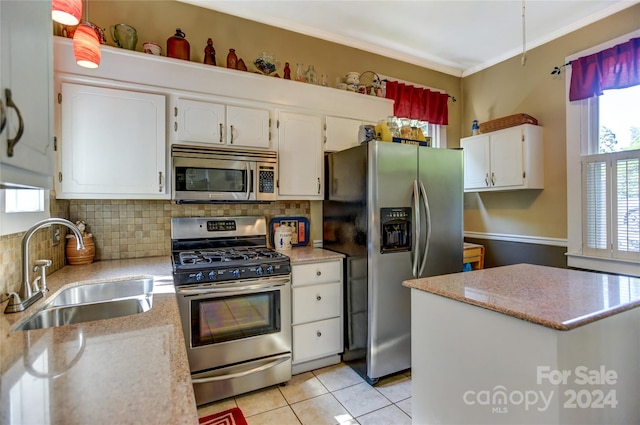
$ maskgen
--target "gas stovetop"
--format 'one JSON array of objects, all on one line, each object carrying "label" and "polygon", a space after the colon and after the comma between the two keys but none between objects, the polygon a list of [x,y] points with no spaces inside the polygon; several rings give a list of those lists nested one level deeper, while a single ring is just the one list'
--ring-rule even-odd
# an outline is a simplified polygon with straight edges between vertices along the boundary
[{"label": "gas stovetop", "polygon": [[192,218],[172,218],[172,257],[174,284],[181,285],[217,282],[228,283],[235,280],[252,279],[286,275],[291,273],[290,261],[287,256],[266,247],[266,221],[264,217],[231,217],[209,218],[196,217]]},{"label": "gas stovetop", "polygon": [[177,253],[177,268],[183,268],[214,265],[229,265],[236,262],[255,261],[255,260],[264,261],[270,259],[280,259],[286,256],[280,253],[265,247],[238,247],[236,248],[228,248],[200,250],[192,250],[182,251]]}]

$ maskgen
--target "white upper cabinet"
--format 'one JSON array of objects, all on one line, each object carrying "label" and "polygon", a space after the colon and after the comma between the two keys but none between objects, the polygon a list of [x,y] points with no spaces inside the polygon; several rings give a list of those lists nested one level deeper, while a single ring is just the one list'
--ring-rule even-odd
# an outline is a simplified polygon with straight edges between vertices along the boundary
[{"label": "white upper cabinet", "polygon": [[358,134],[360,126],[364,122],[355,119],[331,116],[327,116],[325,126],[325,135],[324,152],[337,152],[358,145]]},{"label": "white upper cabinet", "polygon": [[270,148],[271,144],[270,129],[270,110],[235,106],[227,106],[227,142],[230,146],[234,146],[254,148]]},{"label": "white upper cabinet", "polygon": [[[80,96],[88,109],[84,112],[68,104],[64,94],[60,108],[63,129],[55,129],[61,137],[58,168],[62,181],[56,176],[57,196],[69,198],[169,199],[171,191],[164,182],[170,183],[167,153],[171,144],[211,146],[242,150],[266,150],[278,152],[279,173],[277,197],[283,200],[322,200],[324,195],[323,156],[325,151],[341,150],[356,144],[360,124],[374,122],[393,114],[393,104],[391,100],[233,70],[136,52],[104,45],[100,47],[102,56],[100,68],[89,70],[78,67],[74,59],[72,41],[62,37],[54,37],[54,72],[57,81],[123,92],[116,95],[102,96],[87,92]],[[97,176],[88,176],[86,161],[92,163]],[[92,134],[91,141],[81,136]],[[132,141],[132,132],[138,132]],[[325,123],[327,138],[325,147]]]},{"label": "white upper cabinet", "polygon": [[53,183],[54,157],[53,151],[52,38],[51,1],[0,1],[0,128],[4,126],[0,133],[0,183],[23,185],[50,189]]},{"label": "white upper cabinet", "polygon": [[318,115],[311,115],[280,111],[278,117],[278,167],[278,199],[302,199],[319,200],[323,199],[323,161],[322,138],[322,117]]},{"label": "white upper cabinet", "polygon": [[66,83],[62,83],[60,112],[61,126],[61,135],[58,148],[60,161],[57,194],[58,198],[121,199],[169,199],[170,191],[167,185],[165,106],[166,99],[163,95],[134,91]]},{"label": "white upper cabinet", "polygon": [[177,99],[176,104],[173,108],[173,118],[174,122],[172,130],[175,140],[181,142],[195,142],[222,145],[225,143],[224,135],[225,115],[225,106],[221,104],[183,99]]},{"label": "white upper cabinet", "polygon": [[229,105],[209,101],[180,98],[176,98],[173,108],[173,117],[172,140],[178,143],[198,143],[231,147],[268,149],[271,145],[270,140],[270,111],[266,109]]},{"label": "white upper cabinet", "polygon": [[528,124],[518,126],[461,139],[461,146],[464,151],[464,187],[467,192],[514,190],[523,189],[544,189],[543,127]]}]

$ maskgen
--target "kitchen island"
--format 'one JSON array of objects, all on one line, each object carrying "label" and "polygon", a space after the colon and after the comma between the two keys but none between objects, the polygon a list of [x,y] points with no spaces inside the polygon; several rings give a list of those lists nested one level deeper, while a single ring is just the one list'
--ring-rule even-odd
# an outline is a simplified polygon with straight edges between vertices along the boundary
[{"label": "kitchen island", "polygon": [[[198,417],[174,290],[170,257],[154,257],[142,259],[103,261],[81,266],[67,266],[47,277],[50,292],[22,313],[0,314],[0,368],[1,372],[0,403],[0,423],[5,424],[198,424]],[[147,312],[122,317],[38,330],[22,331],[11,329],[36,312],[62,288],[84,283],[112,279],[142,276],[154,277],[153,307]]]},{"label": "kitchen island", "polygon": [[413,424],[623,424],[640,423],[640,359],[640,288],[640,279],[636,278],[524,264],[405,281],[404,285],[411,288],[412,342]]}]

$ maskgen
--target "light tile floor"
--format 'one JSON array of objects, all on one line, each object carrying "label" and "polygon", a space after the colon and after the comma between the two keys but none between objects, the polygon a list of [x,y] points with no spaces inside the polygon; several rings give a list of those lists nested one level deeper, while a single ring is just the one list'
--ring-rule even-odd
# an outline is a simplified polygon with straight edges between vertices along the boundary
[{"label": "light tile floor", "polygon": [[198,409],[198,415],[202,417],[237,406],[241,409],[249,425],[269,425],[273,424],[286,425],[356,425],[393,425],[411,424],[411,372],[402,373],[382,379],[374,386],[370,385],[346,364],[340,364],[296,375],[284,386],[274,386],[226,399],[203,406]]}]

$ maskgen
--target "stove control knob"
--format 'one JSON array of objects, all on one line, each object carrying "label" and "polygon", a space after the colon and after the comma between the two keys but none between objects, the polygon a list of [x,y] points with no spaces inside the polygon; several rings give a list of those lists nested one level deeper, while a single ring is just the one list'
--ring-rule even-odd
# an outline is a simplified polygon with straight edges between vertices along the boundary
[{"label": "stove control knob", "polygon": [[210,280],[214,280],[216,276],[216,275],[215,271],[211,271],[208,273],[208,277]]},{"label": "stove control knob", "polygon": [[260,276],[263,275],[263,268],[260,266],[259,265],[256,269],[256,275]]},{"label": "stove control knob", "polygon": [[197,281],[201,281],[203,278],[203,274],[202,272],[198,272],[195,276],[195,280]]},{"label": "stove control knob", "polygon": [[272,274],[274,270],[273,271],[273,266],[268,266],[266,269],[267,274]]},{"label": "stove control knob", "polygon": [[232,272],[232,274],[234,278],[238,278],[240,276],[240,272],[239,269],[234,269]]}]

